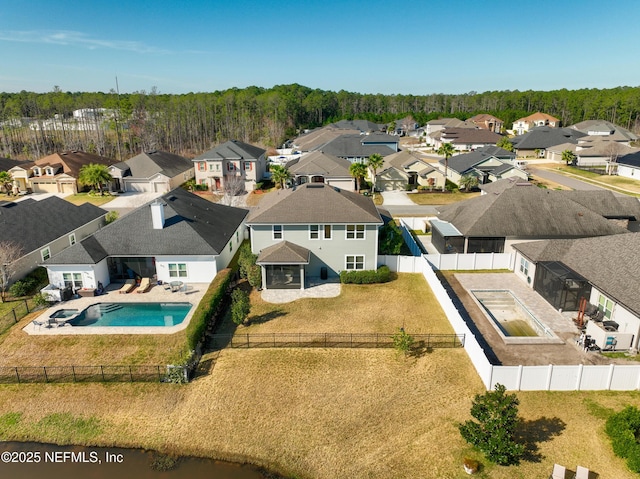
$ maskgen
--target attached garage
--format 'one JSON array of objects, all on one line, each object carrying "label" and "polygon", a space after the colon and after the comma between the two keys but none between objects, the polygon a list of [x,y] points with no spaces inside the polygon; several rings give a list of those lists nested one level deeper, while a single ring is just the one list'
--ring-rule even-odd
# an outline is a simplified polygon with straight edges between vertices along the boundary
[{"label": "attached garage", "polygon": [[127,182],[125,179],[125,187],[126,191],[139,192],[153,192],[152,185],[148,182]]},{"label": "attached garage", "polygon": [[32,189],[34,193],[58,193],[58,185],[56,181],[43,181],[41,182],[32,182]]},{"label": "attached garage", "polygon": [[61,183],[60,185],[61,193],[66,193],[73,194],[76,192],[74,183]]},{"label": "attached garage", "polygon": [[166,193],[170,191],[168,183],[159,183],[155,182],[157,183],[153,183],[153,190],[157,193]]}]

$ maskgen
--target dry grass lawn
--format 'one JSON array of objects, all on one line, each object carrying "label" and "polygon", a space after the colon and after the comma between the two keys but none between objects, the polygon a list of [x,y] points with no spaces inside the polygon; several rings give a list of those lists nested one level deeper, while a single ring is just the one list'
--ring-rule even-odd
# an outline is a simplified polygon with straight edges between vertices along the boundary
[{"label": "dry grass lawn", "polygon": [[408,194],[407,196],[415,203],[419,205],[445,205],[469,199],[479,196],[481,192],[468,192],[470,193],[456,191],[449,193],[422,193]]},{"label": "dry grass lawn", "polygon": [[39,311],[27,316],[0,337],[0,366],[22,366],[105,365],[162,365],[169,364],[178,359],[185,347],[186,339],[184,331],[169,335],[63,335],[58,336],[40,335],[30,336],[21,329],[43,312]]},{"label": "dry grass lawn", "polygon": [[79,193],[77,194],[68,196],[63,199],[76,205],[80,205],[86,203],[90,203],[96,206],[100,206],[113,200],[116,197],[106,194],[103,196],[94,196],[87,193]]}]

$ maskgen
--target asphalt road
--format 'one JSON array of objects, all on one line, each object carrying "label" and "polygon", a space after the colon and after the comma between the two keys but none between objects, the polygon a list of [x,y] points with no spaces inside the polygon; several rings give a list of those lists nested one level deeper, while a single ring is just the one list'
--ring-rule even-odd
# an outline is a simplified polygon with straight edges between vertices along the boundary
[{"label": "asphalt road", "polygon": [[435,206],[427,205],[387,205],[383,204],[380,208],[385,209],[393,216],[413,216],[417,217],[430,216],[435,216],[436,214]]},{"label": "asphalt road", "polygon": [[546,169],[542,169],[530,168],[531,174],[540,178],[549,180],[576,190],[599,190],[606,189],[571,177],[565,176]]}]

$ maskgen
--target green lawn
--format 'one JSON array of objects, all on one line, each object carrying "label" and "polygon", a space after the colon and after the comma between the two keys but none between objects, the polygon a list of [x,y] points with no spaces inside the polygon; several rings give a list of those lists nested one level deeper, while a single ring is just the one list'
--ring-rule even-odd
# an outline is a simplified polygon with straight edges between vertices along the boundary
[{"label": "green lawn", "polygon": [[480,195],[480,192],[468,192],[470,193],[456,191],[449,193],[416,193],[407,195],[413,202],[419,205],[444,205],[453,203],[476,197]]},{"label": "green lawn", "polygon": [[596,173],[579,169],[569,166],[555,167],[552,171],[578,176],[588,182],[593,182],[600,185],[603,183],[613,189],[619,189],[634,192],[633,196],[640,196],[640,181],[614,175],[600,175]]},{"label": "green lawn", "polygon": [[116,197],[106,194],[102,196],[89,195],[89,193],[77,193],[79,194],[72,195],[65,197],[65,201],[66,200],[76,205],[80,205],[86,203],[90,203],[97,206],[100,206],[113,200]]}]

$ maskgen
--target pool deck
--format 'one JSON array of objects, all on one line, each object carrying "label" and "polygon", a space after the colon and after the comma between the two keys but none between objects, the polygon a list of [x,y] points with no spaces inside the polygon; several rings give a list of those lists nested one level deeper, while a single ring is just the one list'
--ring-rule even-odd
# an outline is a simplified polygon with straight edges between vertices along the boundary
[{"label": "pool deck", "polygon": [[[179,291],[173,292],[169,289],[165,289],[165,285],[154,285],[145,293],[136,293],[137,288],[126,294],[119,294],[122,284],[117,283],[107,286],[105,294],[92,297],[83,297],[56,303],[22,329],[30,335],[71,335],[94,334],[172,334],[182,330],[187,327],[196,308],[207,289],[209,285],[202,283],[188,283]],[[79,312],[92,305],[99,303],[146,303],[168,303],[187,302],[193,305],[183,322],[175,326],[167,327],[150,326],[146,327],[135,326],[127,327],[89,327],[65,325],[60,325],[56,327],[38,326],[33,322],[47,323],[50,316],[60,309],[75,309]]]}]

